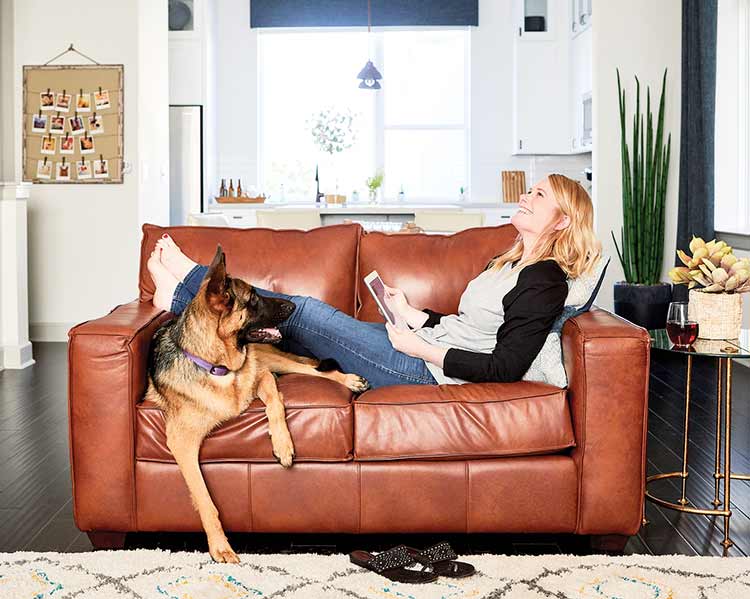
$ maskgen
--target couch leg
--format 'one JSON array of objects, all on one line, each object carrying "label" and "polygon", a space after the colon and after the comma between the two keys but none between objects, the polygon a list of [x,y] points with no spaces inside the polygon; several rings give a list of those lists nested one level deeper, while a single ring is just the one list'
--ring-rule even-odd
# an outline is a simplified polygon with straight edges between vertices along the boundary
[{"label": "couch leg", "polygon": [[110,532],[95,531],[86,533],[95,549],[123,549],[125,544],[126,532]]},{"label": "couch leg", "polygon": [[622,553],[629,538],[627,535],[612,534],[608,535],[590,535],[590,547],[594,552],[622,554]]}]

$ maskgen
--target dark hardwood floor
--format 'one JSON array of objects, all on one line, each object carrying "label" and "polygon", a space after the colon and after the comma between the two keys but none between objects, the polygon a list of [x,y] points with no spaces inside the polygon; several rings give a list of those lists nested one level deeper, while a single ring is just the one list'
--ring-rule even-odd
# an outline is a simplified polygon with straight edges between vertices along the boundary
[{"label": "dark hardwood floor", "polygon": [[[0,371],[0,551],[92,551],[88,536],[77,529],[73,521],[68,446],[67,411],[67,345],[60,343],[35,343],[36,365],[23,371]],[[681,469],[685,368],[683,357],[653,350],[650,380],[648,474]],[[624,553],[722,555],[723,522],[722,518],[679,514],[647,502],[646,513],[650,523],[629,539]],[[716,368],[714,360],[695,359],[690,424],[688,498],[700,506],[709,506],[713,496],[714,438],[716,411]],[[348,551],[356,546],[377,550],[403,541],[420,547],[438,539],[431,535],[396,536],[392,535],[291,535],[229,534],[233,546],[239,552]],[[513,554],[566,553],[583,554],[589,552],[586,538],[573,535],[482,535],[440,535],[440,539],[448,538],[460,554],[490,552]],[[733,370],[733,442],[732,465],[735,472],[750,472],[750,369],[736,364]],[[733,511],[730,556],[750,556],[750,490],[746,481],[731,481]],[[161,534],[139,533],[127,535],[126,548],[156,548],[206,551],[205,537],[201,534]],[[662,481],[651,489],[674,501],[680,496],[678,481]]]}]

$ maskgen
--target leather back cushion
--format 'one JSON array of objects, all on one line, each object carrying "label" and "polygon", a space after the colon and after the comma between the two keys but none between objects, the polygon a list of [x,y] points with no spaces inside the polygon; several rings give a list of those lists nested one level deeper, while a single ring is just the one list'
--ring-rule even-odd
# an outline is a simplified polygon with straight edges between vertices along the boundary
[{"label": "leather back cushion", "polygon": [[411,234],[388,234],[376,232],[364,232],[360,244],[358,287],[358,295],[361,305],[357,315],[357,319],[373,322],[383,322],[384,320],[363,280],[365,276],[375,269],[386,284],[403,290],[410,304],[419,309],[427,308],[448,314],[457,312],[459,300],[469,281],[478,275],[492,258],[510,248],[518,233],[512,224],[490,227],[478,227],[447,235]]},{"label": "leather back cushion", "polygon": [[171,236],[187,256],[201,264],[209,264],[219,243],[225,251],[228,273],[263,289],[297,295],[309,295],[320,299],[352,316],[355,310],[355,275],[361,226],[357,224],[332,225],[308,230],[276,230],[264,228],[243,229],[219,227],[161,227],[145,223],[143,229],[139,283],[140,301],[148,301],[153,298],[154,285],[147,269],[147,261],[156,241],[165,232]]}]

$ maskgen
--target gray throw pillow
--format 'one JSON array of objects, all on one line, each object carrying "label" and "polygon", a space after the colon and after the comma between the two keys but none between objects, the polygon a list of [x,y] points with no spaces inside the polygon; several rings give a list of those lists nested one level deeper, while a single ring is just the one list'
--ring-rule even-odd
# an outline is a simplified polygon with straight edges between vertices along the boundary
[{"label": "gray throw pillow", "polygon": [[542,348],[521,380],[542,382],[561,387],[567,387],[568,383],[562,357],[561,336],[561,331],[566,320],[589,310],[593,304],[603,281],[610,258],[601,256],[596,265],[586,274],[574,279],[567,279],[569,290],[562,313],[555,321]]}]

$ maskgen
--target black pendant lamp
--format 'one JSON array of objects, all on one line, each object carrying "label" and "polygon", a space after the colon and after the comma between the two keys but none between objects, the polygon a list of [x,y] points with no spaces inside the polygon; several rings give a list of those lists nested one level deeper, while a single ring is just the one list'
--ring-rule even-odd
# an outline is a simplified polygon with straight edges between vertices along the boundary
[{"label": "black pendant lamp", "polygon": [[[378,81],[382,79],[382,75],[374,65],[370,59],[356,77],[361,80],[359,88],[364,89],[381,89],[381,85]],[[368,0],[368,49],[371,29],[371,7],[370,0]]]}]

